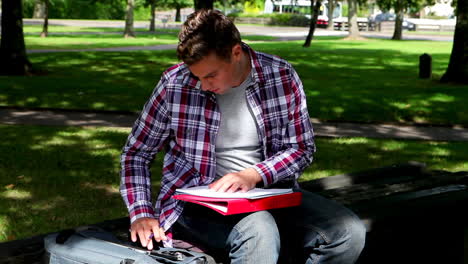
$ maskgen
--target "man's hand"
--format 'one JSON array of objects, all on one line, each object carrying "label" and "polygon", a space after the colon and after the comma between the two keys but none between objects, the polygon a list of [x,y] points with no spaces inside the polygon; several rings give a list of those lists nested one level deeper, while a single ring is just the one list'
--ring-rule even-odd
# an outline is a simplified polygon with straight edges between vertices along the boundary
[{"label": "man's hand", "polygon": [[231,193],[237,191],[246,192],[254,188],[258,182],[263,181],[260,175],[255,169],[251,168],[246,169],[239,172],[232,173],[228,173],[218,180],[209,185],[209,188],[219,192],[227,192]]},{"label": "man's hand", "polygon": [[131,240],[136,243],[137,239],[137,234],[143,247],[147,247],[149,251],[153,249],[153,244],[152,240],[153,236],[157,242],[168,240],[164,232],[160,225],[159,221],[153,218],[145,217],[138,219],[132,223],[131,228]]}]

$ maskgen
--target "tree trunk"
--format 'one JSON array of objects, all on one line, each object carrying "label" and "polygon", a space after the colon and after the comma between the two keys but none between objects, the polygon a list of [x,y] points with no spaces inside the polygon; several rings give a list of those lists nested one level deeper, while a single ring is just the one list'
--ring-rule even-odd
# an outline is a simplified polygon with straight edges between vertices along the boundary
[{"label": "tree trunk", "polygon": [[33,13],[33,17],[31,18],[40,19],[45,18],[45,4],[43,0],[35,0],[34,10]]},{"label": "tree trunk", "polygon": [[311,12],[311,19],[310,23],[309,32],[307,36],[304,44],[303,47],[310,47],[313,37],[314,33],[317,23],[318,15],[320,8],[321,4],[322,4],[321,0],[316,0],[315,4],[313,7],[311,1],[311,8],[310,6]]},{"label": "tree trunk", "polygon": [[149,31],[154,32],[156,31],[155,23],[156,19],[155,8],[156,10],[156,5],[155,1],[151,1],[150,9],[151,15],[150,26]]},{"label": "tree trunk", "polygon": [[468,84],[468,0],[457,0],[457,20],[454,37],[452,52],[450,58],[449,64],[447,70],[440,80],[443,82],[453,82],[465,84]]},{"label": "tree trunk", "polygon": [[359,39],[360,37],[359,29],[357,21],[357,0],[348,0],[348,30],[349,32],[348,39]]},{"label": "tree trunk", "polygon": [[23,33],[22,12],[22,1],[18,0],[2,0],[1,36],[0,47],[0,75],[26,75],[31,73],[32,66],[27,57]]},{"label": "tree trunk", "polygon": [[214,0],[194,0],[194,4],[195,10],[206,9],[213,9],[213,6]]},{"label": "tree trunk", "polygon": [[330,0],[328,3],[328,13],[327,11],[328,21],[327,30],[334,30],[334,22],[333,13],[335,6],[335,0]]},{"label": "tree trunk", "polygon": [[44,0],[45,8],[45,14],[43,26],[43,29],[40,35],[42,37],[47,37],[48,35],[48,17],[50,4],[49,0]]},{"label": "tree trunk", "polygon": [[394,33],[392,37],[392,40],[401,40],[402,38],[402,27],[404,16],[403,0],[397,0],[395,7],[396,18],[395,21]]},{"label": "tree trunk", "polygon": [[133,38],[135,37],[134,26],[134,12],[135,0],[127,0],[126,17],[125,29],[124,33],[124,37],[127,38]]},{"label": "tree trunk", "polygon": [[177,22],[181,22],[181,8],[180,6],[176,6],[176,10],[175,21]]}]

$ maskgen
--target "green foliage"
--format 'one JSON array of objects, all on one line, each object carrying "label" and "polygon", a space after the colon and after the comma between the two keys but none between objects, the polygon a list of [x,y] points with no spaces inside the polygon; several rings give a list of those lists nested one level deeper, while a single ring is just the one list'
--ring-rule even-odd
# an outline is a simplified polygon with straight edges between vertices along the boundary
[{"label": "green foliage", "polygon": [[[125,11],[125,2],[121,0],[50,0],[49,18],[66,19],[124,19]],[[34,9],[35,0],[23,0],[23,13],[25,18],[32,17]]]},{"label": "green foliage", "polygon": [[397,5],[399,2],[403,5],[402,8],[405,13],[410,11],[413,10],[419,10],[425,5],[431,5],[435,4],[435,0],[376,0],[377,5],[383,10],[386,10],[397,9]]},{"label": "green foliage", "polygon": [[137,6],[134,10],[134,20],[143,20],[148,21],[150,18],[151,14],[151,8],[149,7],[141,6]]},{"label": "green foliage", "polygon": [[302,15],[287,13],[283,13],[281,14],[276,14],[272,16],[271,15],[271,20],[270,25],[295,26],[299,26],[304,27],[309,25],[310,23],[310,19]]},{"label": "green foliage", "polygon": [[348,15],[349,10],[347,2],[346,4],[345,2],[342,6],[342,15],[343,17],[347,17]]},{"label": "green foliage", "polygon": [[244,6],[244,11],[245,13],[256,14],[262,13],[262,12],[264,8],[264,1],[262,0],[251,0],[249,1],[245,1]]}]

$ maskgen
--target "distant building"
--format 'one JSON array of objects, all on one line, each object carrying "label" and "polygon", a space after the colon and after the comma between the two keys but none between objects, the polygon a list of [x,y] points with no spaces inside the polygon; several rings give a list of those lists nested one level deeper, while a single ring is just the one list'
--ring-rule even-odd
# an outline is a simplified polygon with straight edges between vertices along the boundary
[{"label": "distant building", "polygon": [[454,7],[452,7],[452,0],[436,0],[435,2],[436,4],[432,6],[428,6],[423,8],[421,11],[421,18],[429,16],[433,16],[444,17],[448,18],[453,16],[454,14]]}]

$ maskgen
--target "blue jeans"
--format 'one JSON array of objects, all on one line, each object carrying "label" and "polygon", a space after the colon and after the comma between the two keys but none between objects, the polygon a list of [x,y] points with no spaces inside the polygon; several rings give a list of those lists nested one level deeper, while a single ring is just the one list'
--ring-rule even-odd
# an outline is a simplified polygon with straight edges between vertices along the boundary
[{"label": "blue jeans", "polygon": [[364,246],[366,230],[363,224],[353,212],[339,204],[315,194],[302,190],[296,190],[304,193],[301,206],[295,207],[228,216],[223,216],[210,209],[192,204],[187,204],[183,214],[178,221],[179,228],[188,233],[210,248],[223,249],[227,252],[231,263],[258,264],[268,263],[273,264],[277,263],[280,256],[293,254],[297,260],[293,263],[322,264],[340,263],[338,264],[354,263],[359,256]]}]

